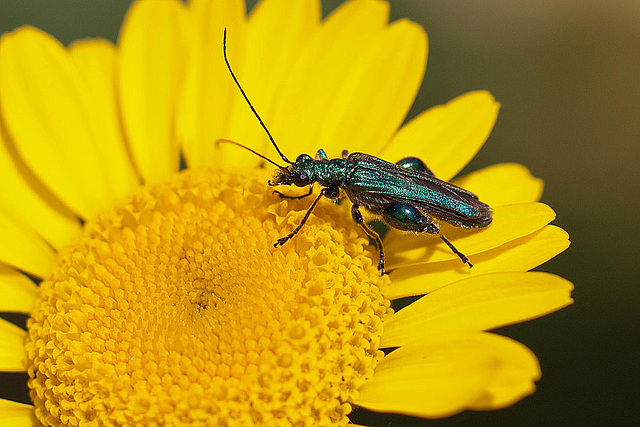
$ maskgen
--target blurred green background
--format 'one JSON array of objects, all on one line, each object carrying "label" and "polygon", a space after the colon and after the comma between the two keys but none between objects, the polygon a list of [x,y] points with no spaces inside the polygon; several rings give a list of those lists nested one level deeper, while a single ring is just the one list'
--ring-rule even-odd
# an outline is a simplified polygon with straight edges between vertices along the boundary
[{"label": "blurred green background", "polygon": [[[488,142],[466,171],[501,162],[518,162],[526,165],[547,184],[542,200],[552,206],[558,215],[555,223],[570,232],[572,245],[568,251],[545,265],[543,270],[558,273],[575,283],[575,305],[541,319],[499,330],[531,347],[539,358],[544,372],[536,393],[508,409],[485,413],[465,413],[443,420],[428,420],[356,410],[353,422],[378,426],[429,425],[637,425],[640,415],[640,388],[639,277],[636,257],[638,250],[637,212],[640,205],[639,175],[640,133],[640,1],[617,0],[606,2],[594,0],[489,0],[485,1],[391,0],[391,19],[407,17],[423,25],[429,36],[430,51],[426,77],[409,117],[472,89],[488,89],[503,104],[498,121]],[[52,1],[0,0],[0,32],[29,23],[50,33],[66,44],[78,38],[100,36],[115,40],[129,1],[56,0]],[[8,388],[7,380],[24,381],[22,376],[3,375],[2,396],[25,396]],[[324,14],[331,12],[341,1],[324,1]]]}]

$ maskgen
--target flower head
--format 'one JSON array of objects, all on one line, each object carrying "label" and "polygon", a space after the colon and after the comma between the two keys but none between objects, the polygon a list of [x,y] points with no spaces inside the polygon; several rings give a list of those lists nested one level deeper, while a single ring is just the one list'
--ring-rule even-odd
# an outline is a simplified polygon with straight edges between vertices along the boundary
[{"label": "flower head", "polygon": [[[299,219],[299,212],[281,210],[279,201],[264,190],[264,182],[250,176],[195,169],[141,191],[125,203],[108,210],[86,225],[80,238],[60,252],[54,270],[40,286],[40,299],[30,316],[27,355],[31,394],[38,418],[48,424],[72,424],[85,419],[107,425],[111,419],[123,424],[235,423],[272,425],[285,420],[296,424],[312,419],[319,423],[344,422],[352,401],[382,355],[378,349],[383,321],[393,313],[383,293],[389,279],[377,277],[354,224],[343,225],[328,209],[320,209],[308,232],[282,250],[265,250],[282,233],[280,224]],[[60,382],[53,390],[49,384],[54,377]]]},{"label": "flower head", "polygon": [[[302,222],[310,203],[308,199],[284,200],[271,193],[261,159],[233,146],[217,148],[213,141],[224,138],[244,143],[260,153],[271,153],[272,147],[232,81],[222,59],[222,32],[228,27],[229,57],[248,95],[287,156],[324,149],[333,157],[346,148],[394,161],[411,154],[425,159],[438,178],[451,180],[479,149],[491,131],[499,106],[487,91],[471,92],[427,111],[399,129],[422,79],[427,53],[426,34],[407,19],[388,24],[388,4],[373,0],[350,0],[322,22],[318,1],[262,0],[246,19],[243,1],[193,0],[189,2],[141,0],[131,6],[116,46],[101,40],[80,41],[67,48],[40,31],[26,26],[0,38],[0,181],[5,195],[0,205],[0,222],[6,231],[0,244],[0,273],[7,298],[0,309],[31,314],[26,332],[2,320],[2,370],[28,372],[32,406],[2,400],[0,416],[30,422],[34,414],[42,424],[258,424],[345,425],[353,405],[426,417],[446,416],[466,409],[500,409],[531,393],[541,372],[534,354],[519,343],[485,331],[545,314],[570,304],[571,283],[550,274],[527,272],[568,247],[567,233],[549,224],[556,214],[538,201],[543,185],[520,165],[497,165],[453,181],[477,194],[493,208],[494,221],[489,227],[472,231],[442,225],[443,233],[474,260],[471,271],[438,239],[391,231],[384,238],[388,275],[378,276],[376,252],[359,226],[350,220],[349,204],[318,203],[301,232],[279,249],[272,245]],[[415,295],[425,296],[393,314],[390,300]],[[179,173],[181,154],[189,167]],[[24,273],[43,280],[37,287]]]}]

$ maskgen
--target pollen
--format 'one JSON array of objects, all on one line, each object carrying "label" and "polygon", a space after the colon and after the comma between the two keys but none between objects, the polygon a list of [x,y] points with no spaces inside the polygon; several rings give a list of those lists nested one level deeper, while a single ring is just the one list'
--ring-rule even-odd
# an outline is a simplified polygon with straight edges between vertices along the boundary
[{"label": "pollen", "polygon": [[379,348],[383,321],[393,313],[385,294],[389,280],[378,275],[374,251],[349,217],[345,206],[321,202],[298,235],[281,248],[273,248],[273,242],[291,232],[302,218],[311,200],[282,200],[272,193],[262,177],[215,170],[188,170],[165,183],[141,189],[138,193],[86,223],[82,235],[70,246],[60,252],[53,272],[41,285],[41,296],[28,323],[27,362],[30,392],[37,418],[45,425],[316,425],[346,425],[353,401],[383,355]]}]

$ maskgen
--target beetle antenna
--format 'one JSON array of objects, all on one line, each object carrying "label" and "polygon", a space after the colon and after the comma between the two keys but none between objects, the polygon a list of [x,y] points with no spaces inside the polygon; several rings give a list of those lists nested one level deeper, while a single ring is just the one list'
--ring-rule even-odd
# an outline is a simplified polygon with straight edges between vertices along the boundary
[{"label": "beetle antenna", "polygon": [[228,143],[233,144],[253,153],[254,154],[267,161],[276,166],[282,170],[285,170],[286,168],[280,165],[279,165],[270,159],[263,155],[244,145],[232,140],[222,138],[217,140],[216,139],[216,144],[224,143]]},{"label": "beetle antenna", "polygon": [[226,40],[227,31],[226,26],[224,30],[223,43],[223,53],[225,62],[228,69],[236,85],[240,91],[253,113],[256,117],[268,136],[269,139],[282,159],[289,164],[293,164],[280,150],[277,145],[274,139],[249,99],[241,86],[232,69],[227,57]]}]

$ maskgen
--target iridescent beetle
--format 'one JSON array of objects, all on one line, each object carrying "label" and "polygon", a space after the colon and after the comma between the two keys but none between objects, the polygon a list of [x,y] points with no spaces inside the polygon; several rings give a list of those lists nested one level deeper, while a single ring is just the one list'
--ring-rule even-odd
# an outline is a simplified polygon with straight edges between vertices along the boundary
[{"label": "iridescent beetle", "polygon": [[[299,232],[322,197],[335,200],[340,198],[342,190],[352,203],[351,213],[354,220],[376,244],[379,251],[378,270],[384,275],[384,254],[382,241],[378,234],[365,223],[359,207],[364,207],[372,213],[380,216],[388,226],[401,230],[434,234],[440,234],[438,220],[466,229],[486,227],[492,222],[492,211],[488,205],[480,201],[475,194],[437,178],[421,159],[414,157],[407,157],[393,164],[367,154],[342,152],[342,158],[329,159],[322,148],[317,151],[315,159],[306,154],[300,154],[293,163],[280,150],[271,134],[246,95],[235,75],[227,58],[225,28],[223,42],[223,54],[226,65],[235,83],[281,158],[289,166],[281,166],[263,155],[239,143],[223,139],[218,141],[234,144],[247,150],[278,167],[273,182],[268,181],[269,186],[292,185],[300,187],[309,186],[309,192],[300,196],[289,196],[277,191],[273,192],[286,199],[300,199],[312,194],[313,184],[317,182],[323,187],[318,196],[309,208],[299,225],[288,235],[277,240],[274,247],[284,244]],[[473,264],[444,235],[439,236],[458,257],[471,268]]]}]

